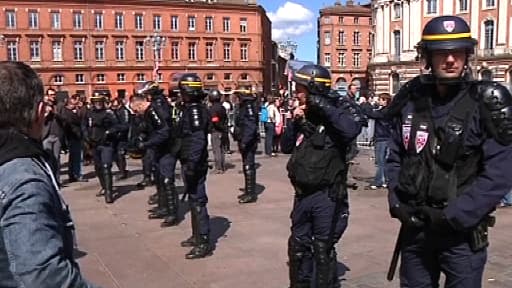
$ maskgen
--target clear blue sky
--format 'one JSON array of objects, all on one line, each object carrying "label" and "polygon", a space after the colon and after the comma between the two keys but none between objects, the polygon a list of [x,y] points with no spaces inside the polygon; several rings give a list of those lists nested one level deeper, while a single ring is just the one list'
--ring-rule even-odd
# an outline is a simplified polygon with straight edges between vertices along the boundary
[{"label": "clear blue sky", "polygon": [[[297,59],[316,62],[317,18],[319,14],[319,10],[324,7],[334,5],[335,0],[258,0],[258,4],[263,6],[272,22],[273,30],[272,40],[283,40],[290,39],[298,42]],[[367,0],[359,0],[360,3],[367,3]],[[344,4],[345,0],[340,1]],[[354,4],[359,2],[355,0]]]}]

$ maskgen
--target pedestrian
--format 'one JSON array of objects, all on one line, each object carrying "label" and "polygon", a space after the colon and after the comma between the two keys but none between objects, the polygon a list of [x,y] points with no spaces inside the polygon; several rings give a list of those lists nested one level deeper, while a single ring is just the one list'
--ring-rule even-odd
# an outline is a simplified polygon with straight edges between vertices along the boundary
[{"label": "pedestrian", "polygon": [[242,160],[244,179],[244,192],[238,196],[240,204],[252,203],[257,201],[256,188],[256,175],[255,156],[259,140],[258,125],[258,120],[256,96],[247,90],[241,90],[234,93],[238,96],[239,102],[239,110],[235,122],[235,131],[236,131],[234,139],[238,142],[239,150],[242,156]]},{"label": "pedestrian", "polygon": [[388,109],[399,112],[393,114],[389,155],[386,170],[389,180],[389,202],[391,216],[398,219],[402,224],[397,245],[401,254],[400,287],[439,287],[440,273],[445,274],[445,287],[458,288],[482,288],[482,276],[487,257],[488,227],[492,227],[494,218],[491,214],[502,198],[511,190],[512,168],[512,97],[506,87],[495,82],[472,80],[469,68],[469,60],[474,52],[477,41],[471,37],[470,27],[462,18],[455,16],[439,16],[431,19],[424,27],[421,40],[418,45],[419,56],[430,73],[421,75],[407,82],[400,90]]},{"label": "pedestrian", "polygon": [[89,288],[97,287],[83,278],[78,265],[73,256],[74,244],[74,227],[68,207],[60,193],[55,170],[57,166],[54,158],[42,148],[42,132],[45,118],[45,106],[48,104],[43,102],[43,84],[37,73],[23,62],[0,62],[0,137],[0,287],[9,288],[25,287],[30,288],[80,287]]},{"label": "pedestrian", "polygon": [[209,94],[209,99],[211,106],[209,110],[211,117],[212,124],[210,133],[211,137],[211,143],[214,156],[215,166],[215,174],[222,174],[226,171],[225,162],[225,150],[224,152],[225,145],[223,145],[222,139],[228,132],[228,118],[226,110],[221,103],[221,96],[220,91],[216,90],[212,90]]},{"label": "pedestrian", "polygon": [[[355,109],[345,109],[356,105],[345,100],[344,105],[336,106],[338,99],[330,95],[331,73],[325,68],[318,65],[306,65],[296,72],[293,78],[301,105],[293,111],[294,120],[285,131],[281,145],[283,153],[292,153],[287,166],[289,176],[295,191],[293,209],[291,213],[291,234],[288,241],[289,271],[290,288],[307,288],[311,287],[324,288],[338,287],[336,268],[337,264],[335,245],[339,240],[347,227],[349,210],[346,183],[346,175],[348,168],[346,161],[347,145],[361,132],[361,123],[355,120],[362,117],[350,114],[349,110],[360,111]],[[315,285],[311,282],[315,278]],[[314,269],[316,274],[312,276]]]},{"label": "pedestrian", "polygon": [[206,95],[203,91],[203,85],[201,79],[195,74],[191,73],[187,73],[182,75],[178,84],[184,104],[183,112],[179,122],[181,144],[180,157],[183,168],[183,176],[185,191],[189,198],[189,203],[191,215],[192,236],[181,243],[181,247],[193,247],[190,252],[185,255],[186,259],[204,258],[212,254],[212,247],[210,241],[210,219],[207,208],[208,199],[206,189],[206,178],[208,170],[208,129],[211,124],[207,107],[202,103]]},{"label": "pedestrian", "polygon": [[69,182],[87,182],[87,179],[83,178],[82,173],[83,136],[82,129],[82,117],[78,106],[80,94],[74,94],[67,99],[66,104],[62,110],[61,115],[64,126],[64,135],[67,140],[69,150],[68,165]]}]

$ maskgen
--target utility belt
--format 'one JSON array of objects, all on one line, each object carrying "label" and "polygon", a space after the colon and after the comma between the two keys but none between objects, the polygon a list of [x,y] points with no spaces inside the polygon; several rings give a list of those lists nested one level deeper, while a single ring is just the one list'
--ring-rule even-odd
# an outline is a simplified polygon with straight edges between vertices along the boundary
[{"label": "utility belt", "polygon": [[479,251],[489,246],[488,231],[488,227],[494,227],[496,219],[495,215],[486,215],[478,225],[472,229],[469,233],[469,244],[472,251],[475,252]]},{"label": "utility belt", "polygon": [[347,187],[346,183],[340,182],[333,184],[329,186],[319,187],[306,187],[297,185],[293,185],[295,192],[295,198],[302,199],[314,194],[323,192],[328,191],[329,193],[329,197],[334,201],[338,201],[345,198],[347,194]]}]

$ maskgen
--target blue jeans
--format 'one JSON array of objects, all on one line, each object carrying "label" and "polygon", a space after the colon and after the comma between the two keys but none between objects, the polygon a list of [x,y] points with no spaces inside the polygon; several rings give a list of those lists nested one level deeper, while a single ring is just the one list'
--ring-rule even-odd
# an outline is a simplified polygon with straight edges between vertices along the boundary
[{"label": "blue jeans", "polygon": [[375,143],[375,157],[377,169],[375,177],[373,183],[373,185],[378,186],[382,186],[382,185],[387,183],[387,179],[385,173],[385,169],[386,159],[388,156],[389,152],[388,141],[386,140],[377,140]]},{"label": "blue jeans", "polygon": [[512,191],[509,192],[509,193],[504,196],[501,202],[504,204],[508,205],[512,205]]},{"label": "blue jeans", "polygon": [[272,156],[273,141],[275,130],[275,123],[267,122],[264,123],[265,133],[265,154],[270,156],[271,154]]}]

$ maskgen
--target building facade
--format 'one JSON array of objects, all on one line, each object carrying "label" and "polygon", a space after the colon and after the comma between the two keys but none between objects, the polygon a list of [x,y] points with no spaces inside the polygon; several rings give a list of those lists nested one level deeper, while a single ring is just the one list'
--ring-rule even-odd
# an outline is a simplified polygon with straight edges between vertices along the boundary
[{"label": "building facade", "polygon": [[322,65],[330,69],[335,84],[335,88],[339,86],[345,86],[349,83],[354,82],[361,86],[366,86],[367,78],[367,66],[370,60],[372,53],[372,43],[373,39],[371,21],[372,14],[370,5],[356,5],[350,0],[346,1],[346,5],[342,5],[339,0],[334,5],[321,9],[318,24],[317,62]]},{"label": "building facade", "polygon": [[395,94],[403,83],[411,79],[420,73],[422,67],[416,59],[417,52],[415,47],[420,40],[424,25],[435,16],[448,15],[455,15],[464,18],[471,27],[472,37],[479,41],[470,65],[476,79],[487,79],[512,84],[512,6],[508,0],[411,0],[407,1],[379,0],[372,2],[375,35],[374,54],[370,66],[372,78],[370,82],[373,89],[378,93],[385,92]]},{"label": "building facade", "polygon": [[51,87],[70,93],[81,93],[89,95],[98,90],[109,90],[114,95],[131,95],[139,82],[158,80],[164,89],[173,89],[173,77],[176,73],[195,72],[203,79],[206,88],[216,88],[222,91],[244,88],[269,93],[271,89],[271,66],[272,57],[271,24],[263,8],[257,5],[255,0],[205,0],[201,1],[181,0],[116,0],[108,2],[98,0],[80,1],[26,1],[0,1],[2,8],[0,12],[0,32],[3,46],[0,50],[0,59],[23,61],[31,65],[40,75],[46,87]]}]

